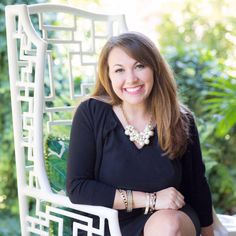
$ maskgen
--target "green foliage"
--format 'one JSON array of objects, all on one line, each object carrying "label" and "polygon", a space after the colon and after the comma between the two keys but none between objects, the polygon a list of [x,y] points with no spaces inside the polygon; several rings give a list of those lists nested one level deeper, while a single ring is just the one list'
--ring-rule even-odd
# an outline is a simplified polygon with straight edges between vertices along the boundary
[{"label": "green foliage", "polygon": [[5,14],[5,6],[13,4],[20,4],[24,3],[26,4],[35,3],[38,1],[32,0],[27,1],[21,0],[2,0],[0,4],[0,105],[1,109],[0,110],[0,148],[1,146],[0,153],[0,210],[4,212],[9,211],[14,214],[18,212],[17,198],[16,175],[14,155],[13,135],[12,130],[12,121],[10,101],[10,93],[8,73],[7,48],[6,37]]},{"label": "green foliage", "polygon": [[[235,210],[234,208],[236,204],[236,191],[234,183],[233,173],[229,171],[230,166],[228,164],[233,162],[228,158],[226,160],[222,158],[227,154],[227,148],[229,145],[227,140],[223,140],[211,135],[214,134],[215,127],[215,123],[209,121],[207,122],[202,119],[197,119],[198,128],[200,135],[201,144],[202,150],[203,155],[206,166],[206,173],[210,185],[214,206],[217,212],[222,213],[227,212],[232,214]],[[222,148],[223,145],[226,148]]]},{"label": "green foliage", "polygon": [[193,110],[198,114],[202,113],[202,107],[201,103],[208,88],[205,82],[206,79],[214,77],[218,77],[221,73],[221,66],[215,58],[215,52],[207,49],[202,48],[197,45],[190,45],[182,48],[177,45],[168,46],[163,48],[163,52],[167,60],[171,66],[175,74],[178,86],[181,99]]},{"label": "green foliage", "polygon": [[[225,58],[233,57],[235,45],[232,39],[230,41],[236,20],[234,13],[229,14],[232,10],[235,6],[234,1],[219,0],[209,1],[202,0],[196,1],[190,0],[186,0],[176,8],[174,13],[171,7],[169,12],[163,11],[159,17],[159,23],[156,27],[157,31],[160,35],[159,42],[162,47],[166,47],[172,45],[178,45],[178,48],[184,48],[190,45],[198,45],[203,48],[206,48],[211,51],[215,51],[217,57]],[[226,14],[227,10],[228,14]]]},{"label": "green foliage", "polygon": [[19,220],[19,216],[11,215],[7,215],[4,213],[0,213],[0,235],[3,236],[20,236],[21,234],[19,228],[20,230]]},{"label": "green foliage", "polygon": [[[235,76],[235,71],[230,65],[235,60],[234,56],[236,52],[234,42],[228,38],[232,38],[232,25],[236,23],[236,18],[231,16],[223,17],[222,8],[229,9],[229,7],[224,0],[218,6],[217,1],[205,2],[201,0],[197,2],[186,0],[181,6],[182,10],[173,15],[172,11],[162,14],[160,22],[157,26],[157,30],[159,34],[159,41],[162,51],[175,73],[182,101],[190,107],[197,117],[199,131],[203,155],[206,165],[206,172],[212,193],[214,206],[218,212],[236,213],[236,169],[231,167],[236,165],[236,149],[235,145],[236,139],[236,131],[235,127],[236,121],[236,95]],[[204,15],[204,6],[209,7],[212,11]]]},{"label": "green foliage", "polygon": [[212,90],[207,93],[207,99],[205,100],[206,106],[205,108],[208,113],[209,111],[209,115],[213,115],[217,114],[218,115],[214,118],[217,122],[216,129],[216,135],[220,137],[227,135],[230,130],[235,126],[236,122],[236,79],[233,77],[228,77],[221,77],[210,79],[208,81],[210,87],[212,87]]},{"label": "green foliage", "polygon": [[[229,172],[230,166],[236,164],[234,158],[236,154],[235,145],[229,146],[229,140],[224,138],[225,134],[236,124],[235,113],[235,85],[230,81],[220,80],[224,70],[216,58],[214,58],[211,51],[203,50],[196,50],[186,47],[183,53],[171,53],[167,49],[166,55],[176,75],[178,85],[180,89],[180,95],[182,99],[194,112],[197,117],[201,117],[198,121],[199,130],[202,147],[203,156],[206,164],[207,174],[212,193],[214,205],[218,212],[234,212],[236,209],[233,209],[236,203],[235,173],[233,171]],[[235,137],[235,132],[232,131],[232,136]],[[216,118],[221,121],[218,123]],[[213,97],[217,95],[217,99]],[[207,95],[208,100],[205,99]],[[218,78],[217,80],[212,78]]]},{"label": "green foliage", "polygon": [[217,203],[216,208],[217,212],[223,212],[227,211],[232,214],[234,212],[231,210],[236,204],[236,192],[234,188],[234,181],[230,175],[226,166],[220,163],[216,163],[218,164],[213,167],[212,167],[210,172],[208,176],[209,179],[209,183],[211,187],[213,202]]},{"label": "green foliage", "polygon": [[[198,125],[202,147],[203,156],[206,164],[207,175],[213,195],[213,200],[215,208],[220,212],[232,212],[236,202],[236,189],[233,178],[235,173],[229,172],[228,169],[235,161],[233,157],[236,155],[236,150],[228,144],[229,140],[224,139],[224,137],[217,135],[219,131],[222,133],[222,127],[221,123],[216,122],[216,118],[212,119],[211,116],[220,117],[224,124],[231,119],[231,128],[235,121],[235,116],[225,116],[228,114],[226,110],[233,112],[235,112],[236,108],[229,108],[229,104],[233,105],[235,100],[235,85],[230,82],[223,81],[221,84],[214,78],[219,78],[223,77],[225,69],[221,63],[214,57],[214,53],[206,49],[200,49],[196,46],[192,46],[179,49],[178,46],[165,48],[165,55],[175,73],[175,75],[180,91],[180,95],[182,99],[194,112],[197,117],[201,117],[198,121]],[[219,97],[219,93],[222,96],[217,100],[212,98],[213,95]],[[206,96],[211,96],[212,97],[205,101]],[[218,91],[224,90],[224,95]],[[217,183],[214,183],[215,179],[217,179]],[[224,106],[224,110],[222,110],[222,106]],[[210,107],[213,106],[214,110]],[[228,149],[225,148],[227,145]]]}]

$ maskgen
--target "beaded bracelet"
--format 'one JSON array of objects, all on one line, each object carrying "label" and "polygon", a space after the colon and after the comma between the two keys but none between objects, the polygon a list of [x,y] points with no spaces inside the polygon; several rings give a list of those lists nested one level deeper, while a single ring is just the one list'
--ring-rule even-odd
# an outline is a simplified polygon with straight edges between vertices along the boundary
[{"label": "beaded bracelet", "polygon": [[122,199],[125,206],[126,211],[128,208],[128,202],[126,194],[125,196],[125,191],[121,189],[118,189],[118,190],[120,193]]},{"label": "beaded bracelet", "polygon": [[152,213],[155,211],[156,199],[156,192],[150,194],[150,200],[151,198],[150,203],[149,209],[150,208],[149,212]]}]

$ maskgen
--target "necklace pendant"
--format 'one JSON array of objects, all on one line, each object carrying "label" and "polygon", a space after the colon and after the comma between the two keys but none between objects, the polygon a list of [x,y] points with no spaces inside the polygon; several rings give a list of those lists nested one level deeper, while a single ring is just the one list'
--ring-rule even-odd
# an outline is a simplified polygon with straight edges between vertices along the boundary
[{"label": "necklace pendant", "polygon": [[150,142],[150,137],[154,135],[153,128],[149,123],[145,128],[143,132],[140,132],[135,129],[134,126],[130,125],[130,124],[125,127],[125,135],[129,136],[129,138],[131,142],[135,142],[139,144],[141,146],[148,145]]},{"label": "necklace pendant", "polygon": [[125,135],[129,136],[130,141],[138,143],[141,147],[150,143],[150,137],[154,135],[152,123],[152,118],[151,118],[149,123],[146,126],[142,132],[137,131],[133,125],[128,124],[127,118],[123,109],[122,106],[120,106],[121,110],[126,121],[128,125],[125,128]]}]

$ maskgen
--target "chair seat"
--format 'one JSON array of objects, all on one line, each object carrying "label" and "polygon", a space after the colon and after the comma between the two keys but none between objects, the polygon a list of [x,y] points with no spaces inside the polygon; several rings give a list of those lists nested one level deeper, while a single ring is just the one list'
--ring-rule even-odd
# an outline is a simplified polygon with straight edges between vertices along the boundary
[{"label": "chair seat", "polygon": [[213,212],[214,222],[213,226],[214,228],[214,236],[236,236],[236,216],[232,216],[220,214],[215,214],[214,210]]},{"label": "chair seat", "polygon": [[217,214],[218,217],[223,226],[225,227],[228,232],[228,236],[236,236],[236,215],[232,216],[220,214]]}]

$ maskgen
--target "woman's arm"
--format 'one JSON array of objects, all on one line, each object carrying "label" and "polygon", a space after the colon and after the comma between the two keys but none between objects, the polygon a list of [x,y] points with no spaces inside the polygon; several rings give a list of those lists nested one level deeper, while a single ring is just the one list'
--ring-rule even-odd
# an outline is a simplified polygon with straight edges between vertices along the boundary
[{"label": "woman's arm", "polygon": [[201,236],[214,236],[213,225],[209,225],[211,226],[203,227],[201,229]]},{"label": "woman's arm", "polygon": [[94,115],[99,120],[101,119],[94,110],[102,110],[102,107],[96,107],[96,104],[92,103],[92,101],[88,100],[82,103],[81,103],[76,112],[73,119],[70,138],[69,153],[67,165],[67,193],[71,201],[76,204],[81,204],[96,205],[108,207],[112,208],[116,189],[112,186],[107,185],[95,179],[95,174],[96,164],[98,163],[97,152],[97,144],[95,128],[95,120]]},{"label": "woman's arm", "polygon": [[[144,208],[146,203],[146,194],[143,192],[136,191],[132,191],[133,197],[133,208]],[[125,206],[120,193],[117,189],[116,191],[115,198],[114,200],[113,207],[115,209],[121,210],[125,209]]]},{"label": "woman's arm", "polygon": [[190,119],[190,140],[186,152],[181,160],[182,164],[182,170],[183,176],[182,174],[181,192],[184,195],[186,203],[190,204],[190,205],[196,212],[198,216],[200,221],[201,227],[205,227],[210,225],[213,223],[212,206],[212,202],[210,189],[205,175],[205,167],[204,162],[202,156],[199,138],[198,132],[193,116]]},{"label": "woman's arm", "polygon": [[[155,210],[170,209],[178,210],[178,209],[182,208],[185,204],[183,195],[173,187],[170,187],[156,192],[156,199]],[[133,197],[133,203],[132,207],[135,208],[145,208],[147,204],[146,192],[134,191],[132,191]],[[114,198],[113,208],[121,210],[121,209],[125,209],[125,206],[120,193],[118,190],[116,190],[115,199]]]}]

